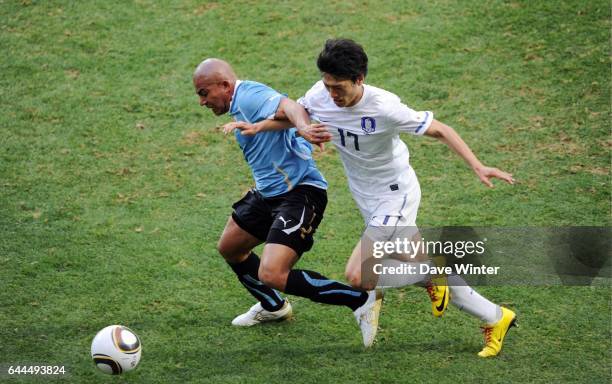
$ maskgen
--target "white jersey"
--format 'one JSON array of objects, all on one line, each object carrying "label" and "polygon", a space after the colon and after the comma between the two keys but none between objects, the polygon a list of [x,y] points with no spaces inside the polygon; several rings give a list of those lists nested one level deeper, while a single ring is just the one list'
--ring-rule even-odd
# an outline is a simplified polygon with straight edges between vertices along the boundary
[{"label": "white jersey", "polygon": [[351,107],[339,107],[335,105],[322,81],[318,81],[298,102],[306,108],[312,119],[325,124],[333,136],[332,141],[340,153],[348,180],[349,187],[356,200],[369,199],[379,200],[399,198],[413,192],[419,186],[415,175],[409,164],[409,150],[399,136],[400,131],[421,136],[428,128],[433,120],[433,114],[429,111],[416,112],[403,104],[398,96],[385,90],[364,84],[364,94],[357,104]]}]

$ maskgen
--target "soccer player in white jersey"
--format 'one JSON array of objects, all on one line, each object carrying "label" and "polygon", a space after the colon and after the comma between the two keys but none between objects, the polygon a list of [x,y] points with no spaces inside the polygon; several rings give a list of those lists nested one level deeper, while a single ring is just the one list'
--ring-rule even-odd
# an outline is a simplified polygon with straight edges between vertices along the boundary
[{"label": "soccer player in white jersey", "polygon": [[[458,134],[450,127],[436,120],[431,111],[416,111],[403,104],[397,95],[366,84],[368,57],[360,45],[349,39],[333,39],[327,41],[316,63],[323,77],[298,102],[305,107],[312,119],[326,125],[339,152],[348,178],[349,187],[368,227],[403,226],[414,226],[421,195],[418,180],[409,162],[409,153],[406,144],[399,138],[399,133],[430,136],[443,142],[465,160],[481,181],[489,187],[493,187],[491,179],[498,178],[512,185],[514,181],[511,174],[482,164]],[[498,356],[508,329],[515,324],[516,316],[513,311],[496,305],[477,293],[460,276],[450,275],[448,281],[450,296],[444,290],[440,299],[433,291],[432,304],[435,315],[440,316],[445,308],[444,299],[450,297],[450,302],[459,308],[484,322],[485,347],[477,354],[482,357]],[[362,279],[362,263],[363,259],[361,241],[355,247],[346,268],[346,277],[354,287],[371,288]],[[239,128],[245,136],[267,130],[286,128],[288,123],[267,121],[257,124],[233,124],[228,128]],[[323,135],[319,126],[312,135]]]}]

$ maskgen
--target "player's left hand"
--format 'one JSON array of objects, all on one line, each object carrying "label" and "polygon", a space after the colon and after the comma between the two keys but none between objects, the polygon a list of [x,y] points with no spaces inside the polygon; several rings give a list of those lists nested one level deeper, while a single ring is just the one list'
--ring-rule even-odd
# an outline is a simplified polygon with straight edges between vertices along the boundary
[{"label": "player's left hand", "polygon": [[509,184],[514,184],[515,180],[512,174],[502,171],[496,168],[484,166],[479,168],[474,169],[475,172],[483,184],[484,184],[490,188],[493,188],[494,186],[490,179],[497,178],[503,180]]},{"label": "player's left hand", "polygon": [[319,146],[320,150],[323,151],[324,149],[324,144],[322,143],[329,142],[332,138],[332,136],[325,125],[320,123],[313,123],[301,129],[297,129],[297,134],[305,139],[312,144]]},{"label": "player's left hand", "polygon": [[232,122],[224,124],[223,129],[224,134],[230,133],[235,129],[239,129],[242,135],[250,136],[255,134],[259,132],[258,126],[242,121],[235,121],[237,122]]}]

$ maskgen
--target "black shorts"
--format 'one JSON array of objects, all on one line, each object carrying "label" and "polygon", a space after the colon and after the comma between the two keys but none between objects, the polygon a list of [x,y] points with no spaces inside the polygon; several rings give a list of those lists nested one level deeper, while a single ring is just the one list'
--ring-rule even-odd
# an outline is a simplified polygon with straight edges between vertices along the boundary
[{"label": "black shorts", "polygon": [[234,211],[232,217],[239,227],[264,242],[286,245],[296,251],[299,256],[311,249],[313,242],[313,236],[322,219],[327,202],[327,195],[325,190],[312,186],[300,185],[285,194],[265,199],[258,191],[251,190],[240,200],[233,204]]}]

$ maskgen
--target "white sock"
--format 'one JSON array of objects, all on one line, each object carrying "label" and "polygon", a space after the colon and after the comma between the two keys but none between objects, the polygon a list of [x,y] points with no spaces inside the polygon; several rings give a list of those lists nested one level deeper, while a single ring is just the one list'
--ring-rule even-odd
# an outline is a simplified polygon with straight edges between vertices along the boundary
[{"label": "white sock", "polygon": [[450,291],[450,302],[461,310],[470,314],[478,318],[487,324],[493,324],[498,322],[502,316],[502,312],[500,306],[491,302],[482,296],[467,284],[464,279],[456,275],[448,276],[448,283]]}]

